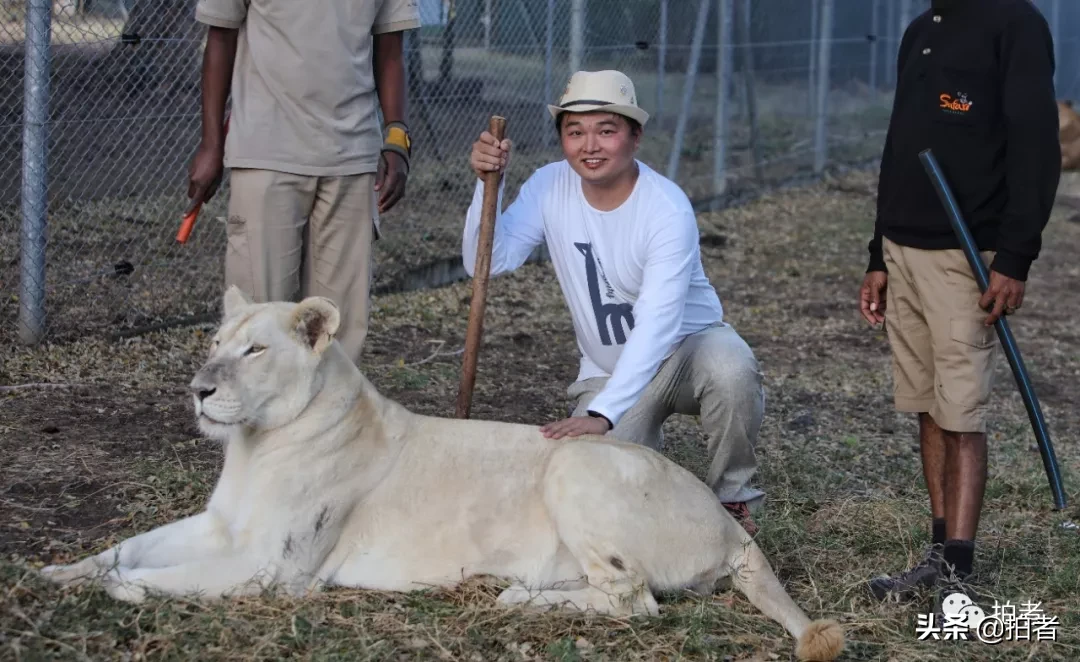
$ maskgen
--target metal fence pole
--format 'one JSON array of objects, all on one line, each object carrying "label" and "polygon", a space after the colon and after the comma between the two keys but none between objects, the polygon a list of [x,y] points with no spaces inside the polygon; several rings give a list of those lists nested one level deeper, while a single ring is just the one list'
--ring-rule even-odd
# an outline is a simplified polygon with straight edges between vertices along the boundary
[{"label": "metal fence pole", "polygon": [[717,101],[714,119],[713,152],[714,157],[712,191],[717,198],[725,193],[727,181],[726,166],[729,109],[730,83],[732,75],[734,51],[732,41],[732,15],[734,6],[732,0],[718,0],[716,67]]},{"label": "metal fence pole", "polygon": [[22,174],[21,275],[19,318],[20,322],[19,334],[21,341],[27,344],[36,344],[42,340],[45,330],[46,235],[48,182],[47,163],[47,139],[49,104],[51,20],[51,0],[27,0],[25,24],[24,122],[23,135]]},{"label": "metal fence pole", "polygon": [[569,64],[570,74],[581,70],[582,66],[584,47],[585,17],[585,4],[584,0],[572,0],[570,29]]},{"label": "metal fence pole", "polygon": [[808,55],[807,106],[808,112],[812,117],[817,105],[815,97],[817,66],[818,28],[820,21],[820,0],[811,0],[810,36],[808,42]]},{"label": "metal fence pole", "polygon": [[[543,104],[555,103],[553,96],[553,84],[552,80],[553,70],[553,43],[554,21],[554,8],[555,0],[547,0],[546,33],[545,56],[544,83]],[[543,131],[543,140],[545,148],[550,147],[552,143],[552,135],[551,131]]]},{"label": "metal fence pole", "polygon": [[868,84],[871,89],[875,91],[878,89],[877,81],[878,67],[878,49],[879,35],[880,13],[880,0],[871,0],[871,25],[869,35],[869,67]]},{"label": "metal fence pole", "polygon": [[815,173],[821,173],[827,162],[827,101],[830,79],[830,63],[833,29],[834,7],[834,0],[822,0],[821,16],[820,43],[817,84],[814,170]]},{"label": "metal fence pole", "polygon": [[657,126],[661,126],[661,116],[663,108],[664,92],[664,80],[666,69],[666,64],[668,21],[668,0],[660,0],[660,17],[658,41],[659,42],[658,53],[657,79],[655,119],[654,121]]},{"label": "metal fence pole", "polygon": [[676,178],[684,140],[694,94],[697,74],[711,0],[699,0],[699,8],[693,36],[690,58],[685,78],[682,102],[672,146],[666,176],[672,180]]},{"label": "metal fence pole", "polygon": [[1054,83],[1055,88],[1060,96],[1060,79],[1061,57],[1060,32],[1060,4],[1059,0],[1050,0],[1050,15],[1049,22],[1053,40],[1055,64]]}]

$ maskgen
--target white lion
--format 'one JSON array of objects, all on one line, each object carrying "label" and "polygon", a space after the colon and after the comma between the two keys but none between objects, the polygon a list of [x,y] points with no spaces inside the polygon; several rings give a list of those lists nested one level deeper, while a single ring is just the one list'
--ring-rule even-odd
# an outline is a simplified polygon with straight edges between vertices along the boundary
[{"label": "white lion", "polygon": [[205,362],[190,384],[202,433],[225,444],[222,474],[203,512],[125,540],[113,548],[74,564],[43,568],[42,574],[64,585],[99,579],[113,598],[137,602],[152,594],[205,596],[253,595],[273,585],[298,595],[323,585],[397,591],[450,586],[474,576],[501,578],[511,584],[497,597],[500,604],[529,603],[620,615],[659,614],[654,592],[687,589],[709,594],[725,576],[762,612],[782,625],[797,641],[796,653],[801,660],[833,660],[845,646],[841,627],[832,620],[811,621],[786,593],[760,549],[699,479],[652,449],[603,437],[548,440],[530,425],[422,416],[379,394],[334,341],[340,313],[330,300],[313,296],[298,303],[253,304],[235,287],[224,296],[224,317]]}]

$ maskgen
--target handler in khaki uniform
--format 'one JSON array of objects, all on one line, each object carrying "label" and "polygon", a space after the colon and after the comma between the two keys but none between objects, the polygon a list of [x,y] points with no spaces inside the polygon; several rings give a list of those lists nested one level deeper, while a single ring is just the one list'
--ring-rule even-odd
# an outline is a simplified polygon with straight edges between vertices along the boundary
[{"label": "handler in khaki uniform", "polygon": [[[1053,79],[1053,42],[1046,22],[1029,0],[932,0],[930,9],[916,18],[905,31],[899,50],[897,88],[881,164],[875,231],[860,298],[861,312],[869,323],[885,323],[892,354],[895,409],[918,415],[923,469],[931,510],[932,545],[925,558],[910,569],[872,579],[868,585],[874,597],[913,597],[920,588],[938,587],[937,600],[957,590],[974,600],[974,553],[987,476],[987,433],[995,364],[1001,351],[993,324],[1002,314],[1013,314],[1022,307],[1028,274],[1041,249],[1041,235],[1053,207],[1061,160]],[[989,274],[989,290],[981,293],[943,207],[917,155],[931,147],[953,189]]]},{"label": "handler in khaki uniform", "polygon": [[[210,28],[204,55],[202,140],[190,169],[189,195],[193,205],[213,197],[226,166],[232,171],[227,229],[226,286],[236,284],[257,301],[292,300],[316,294],[332,299],[342,310],[340,341],[349,356],[358,363],[368,326],[372,241],[378,237],[378,214],[392,208],[404,193],[411,151],[405,116],[406,89],[402,53],[403,31],[420,26],[416,0],[331,0],[317,4],[277,0],[198,0],[194,16]],[[232,104],[227,139],[224,128],[225,102],[231,91]],[[375,103],[380,103],[386,131],[380,134]]]}]

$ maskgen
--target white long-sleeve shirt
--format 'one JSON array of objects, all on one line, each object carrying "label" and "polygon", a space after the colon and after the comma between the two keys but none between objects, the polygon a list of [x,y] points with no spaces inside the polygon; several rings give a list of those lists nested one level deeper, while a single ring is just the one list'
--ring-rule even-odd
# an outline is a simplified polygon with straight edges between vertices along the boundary
[{"label": "white long-sleeve shirt", "polygon": [[[631,196],[615,210],[603,212],[592,207],[583,196],[580,178],[565,160],[541,167],[524,182],[515,201],[496,218],[490,273],[492,277],[519,268],[539,244],[545,241],[572,318],[581,357],[578,380],[597,376],[610,377],[605,387],[589,406],[615,423],[636,402],[663,362],[685,337],[723,319],[721,300],[705,275],[700,258],[698,225],[689,199],[675,183],[638,161],[639,177]],[[462,245],[464,266],[470,277],[474,274],[484,185],[478,180],[466,217]],[[498,209],[503,207],[503,189],[500,185]]]}]

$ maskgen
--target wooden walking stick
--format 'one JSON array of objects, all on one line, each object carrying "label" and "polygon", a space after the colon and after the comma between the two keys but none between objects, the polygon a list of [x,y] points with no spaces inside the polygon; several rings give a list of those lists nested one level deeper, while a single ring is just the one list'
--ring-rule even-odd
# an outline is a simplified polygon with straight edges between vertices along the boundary
[{"label": "wooden walking stick", "polygon": [[[456,418],[469,419],[479,350],[483,328],[483,323],[497,210],[499,185],[502,175],[501,169],[485,173],[479,238],[472,286],[472,293],[463,359],[462,374],[456,405]],[[504,139],[506,119],[499,116],[491,116],[488,131],[500,142]]]}]

